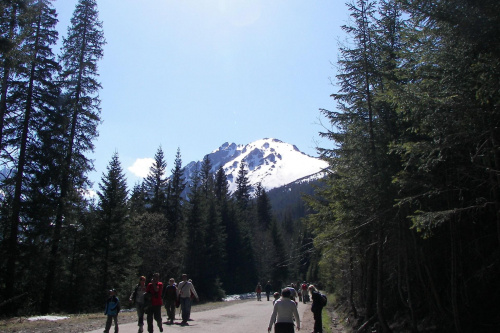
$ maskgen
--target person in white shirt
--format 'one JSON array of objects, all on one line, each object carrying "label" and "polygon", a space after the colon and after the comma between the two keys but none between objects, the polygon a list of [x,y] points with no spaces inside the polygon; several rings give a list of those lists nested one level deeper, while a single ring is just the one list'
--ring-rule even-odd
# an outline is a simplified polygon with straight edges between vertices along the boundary
[{"label": "person in white shirt", "polygon": [[190,317],[191,307],[191,293],[193,294],[198,302],[199,298],[195,289],[192,283],[187,280],[187,274],[182,274],[182,281],[178,284],[177,289],[178,296],[180,299],[180,305],[182,309],[182,320],[181,325],[188,325],[187,321]]},{"label": "person in white shirt", "polygon": [[296,303],[290,299],[290,290],[286,287],[282,292],[280,299],[275,302],[272,315],[271,316],[268,329],[268,332],[270,332],[274,323],[275,327],[275,333],[291,333],[295,332],[294,327],[294,320],[298,330],[300,330],[300,320],[297,308]]}]

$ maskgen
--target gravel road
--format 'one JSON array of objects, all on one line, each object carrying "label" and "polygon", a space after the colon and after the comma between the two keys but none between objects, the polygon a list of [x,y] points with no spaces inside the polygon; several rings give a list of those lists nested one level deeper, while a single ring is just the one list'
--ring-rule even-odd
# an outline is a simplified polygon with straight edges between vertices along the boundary
[{"label": "gravel road", "polygon": [[[271,301],[262,300],[264,301],[252,301],[239,303],[229,306],[216,309],[199,312],[192,312],[191,315],[192,320],[188,322],[190,326],[181,326],[179,312],[176,313],[176,319],[173,325],[162,324],[164,333],[176,332],[191,333],[208,333],[212,332],[223,333],[245,332],[250,333],[266,333],[273,306]],[[137,323],[119,325],[119,333],[136,333],[138,329]],[[300,317],[302,321],[305,309],[310,310],[310,304],[305,305],[300,303],[298,307]],[[86,333],[102,333],[104,329],[99,329]],[[160,332],[155,322],[154,322],[154,332]],[[166,317],[163,317],[163,321],[166,321]],[[114,332],[112,327],[110,332]],[[148,332],[144,326],[145,332]]]}]

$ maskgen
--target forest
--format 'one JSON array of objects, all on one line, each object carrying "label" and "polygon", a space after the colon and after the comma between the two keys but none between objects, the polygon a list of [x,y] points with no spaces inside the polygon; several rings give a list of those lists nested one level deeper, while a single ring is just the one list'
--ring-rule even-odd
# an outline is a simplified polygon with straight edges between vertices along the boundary
[{"label": "forest", "polygon": [[[101,117],[98,64],[102,58],[105,39],[96,0],[78,0],[59,54],[52,52],[59,38],[56,29],[57,15],[51,0],[14,0],[1,2],[0,32],[1,100],[0,127],[1,174],[0,187],[0,287],[0,313],[7,315],[24,315],[55,312],[76,313],[101,310],[108,289],[116,288],[121,299],[127,299],[141,274],[149,278],[157,271],[165,282],[171,277],[179,281],[182,273],[188,273],[195,285],[202,301],[220,300],[227,294],[253,291],[258,282],[272,281],[276,290],[297,274],[292,272],[290,256],[303,234],[297,213],[286,213],[287,229],[282,228],[284,222],[273,217],[269,198],[261,185],[250,186],[245,163],[241,164],[235,193],[229,193],[227,176],[221,168],[213,174],[210,160],[207,156],[189,183],[184,179],[181,153],[179,148],[172,169],[168,172],[163,149],[158,148],[148,176],[129,192],[117,151],[112,157],[98,185],[97,196],[89,196],[91,185],[87,175],[94,168],[88,156],[93,150]],[[295,204],[304,207],[304,203],[299,200]]]},{"label": "forest", "polygon": [[339,48],[334,98],[336,110],[321,110],[331,126],[321,133],[333,143],[331,147],[321,148],[321,155],[330,162],[330,172],[323,187],[307,198],[315,212],[306,218],[314,236],[314,246],[321,251],[319,277],[334,292],[354,327],[361,331],[372,329],[378,332],[495,332],[500,326],[499,306],[500,246],[499,158],[500,46],[500,1],[426,0],[379,1],[357,0],[349,3],[350,20],[343,28],[349,38]]},{"label": "forest", "polygon": [[228,294],[253,291],[257,282],[272,281],[275,287],[305,279],[314,282],[333,295],[336,308],[356,331],[399,332],[494,332],[500,325],[499,297],[500,193],[499,107],[500,95],[500,3],[496,0],[354,0],[347,3],[350,17],[343,29],[348,39],[339,43],[332,98],[337,108],[320,110],[327,124],[320,135],[332,143],[317,150],[330,165],[327,176],[311,189],[310,184],[295,184],[286,189],[267,190],[249,185],[245,163],[240,166],[235,193],[229,193],[224,169],[211,173],[211,161],[206,157],[186,189],[180,149],[169,173],[161,146],[147,177],[129,192],[118,153],[113,155],[98,185],[97,197],[89,197],[90,182],[87,176],[93,167],[89,154],[93,151],[101,117],[98,63],[103,56],[104,34],[96,0],[79,0],[58,55],[53,52],[59,37],[55,27],[58,17],[51,0],[7,0],[0,2],[0,314],[11,315],[59,312],[73,313],[100,310],[108,288],[117,288],[120,298],[127,299],[138,277],[159,272],[163,281],[187,272],[203,301],[219,300]]}]

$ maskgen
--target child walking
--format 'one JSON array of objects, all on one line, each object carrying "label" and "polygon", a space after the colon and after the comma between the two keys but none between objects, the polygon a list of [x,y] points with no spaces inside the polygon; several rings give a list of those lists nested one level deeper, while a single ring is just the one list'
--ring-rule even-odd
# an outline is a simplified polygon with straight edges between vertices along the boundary
[{"label": "child walking", "polygon": [[118,297],[116,295],[116,291],[115,289],[111,289],[110,291],[109,289],[109,297],[106,302],[105,310],[104,314],[107,315],[107,319],[105,328],[104,333],[109,333],[111,326],[113,320],[114,320],[115,328],[113,332],[118,333],[119,330],[117,317],[120,310],[120,305]]}]

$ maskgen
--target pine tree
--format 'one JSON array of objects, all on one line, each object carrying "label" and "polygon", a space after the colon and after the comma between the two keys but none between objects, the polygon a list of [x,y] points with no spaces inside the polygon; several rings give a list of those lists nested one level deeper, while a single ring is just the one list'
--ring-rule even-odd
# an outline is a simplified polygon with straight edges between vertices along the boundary
[{"label": "pine tree", "polygon": [[171,241],[177,242],[180,238],[179,232],[183,218],[183,210],[184,200],[182,194],[185,190],[186,184],[184,181],[181,155],[180,153],[180,149],[178,149],[176,155],[174,163],[174,167],[171,171],[171,179],[168,184],[167,195],[167,217],[170,223],[169,234]]},{"label": "pine tree", "polygon": [[203,160],[201,165],[200,174],[200,184],[203,195],[207,198],[210,194],[214,187],[214,181],[212,171],[211,173],[212,165],[209,156],[210,155],[206,155]]},{"label": "pine tree", "polygon": [[234,195],[238,204],[242,210],[245,210],[248,206],[250,199],[250,194],[251,186],[249,182],[248,176],[248,172],[246,164],[247,163],[241,162],[236,181],[237,188]]},{"label": "pine tree", "polygon": [[67,36],[63,39],[62,54],[60,59],[62,68],[60,79],[63,97],[58,121],[55,125],[60,125],[64,131],[62,136],[64,160],[62,162],[60,173],[60,193],[52,240],[52,247],[47,272],[45,292],[42,307],[44,313],[49,312],[57,267],[60,241],[62,237],[62,227],[70,207],[69,203],[72,199],[75,189],[84,188],[86,181],[86,172],[92,168],[91,161],[85,157],[85,153],[94,150],[93,141],[97,134],[97,126],[100,121],[100,103],[98,92],[101,87],[97,79],[97,63],[103,55],[104,36],[102,30],[102,24],[98,18],[97,4],[95,0],[79,0],[73,15]]},{"label": "pine tree", "polygon": [[[19,149],[16,158],[16,171],[14,179],[14,195],[12,199],[12,208],[9,257],[6,272],[8,277],[13,277],[7,280],[7,290],[13,291],[13,285],[15,258],[18,254],[17,247],[17,242],[20,219],[22,212],[22,197],[27,198],[26,188],[30,185],[26,182],[30,177],[24,173],[33,174],[35,169],[39,168],[34,157],[29,155],[30,145],[36,146],[37,130],[40,126],[40,120],[44,118],[46,113],[53,110],[56,101],[57,91],[52,78],[58,69],[58,64],[55,62],[51,47],[57,41],[57,34],[55,30],[56,18],[55,10],[50,7],[50,2],[39,0],[32,3],[28,11],[32,18],[31,24],[24,27],[26,36],[22,48],[27,51],[22,52],[30,59],[20,66],[15,85],[13,85],[13,92],[17,97],[23,113],[22,121],[14,126],[15,132],[20,134],[13,143]],[[32,228],[20,228],[29,231]]]},{"label": "pine tree", "polygon": [[217,199],[220,202],[229,198],[229,185],[227,179],[227,177],[222,166],[220,166],[216,173],[215,178],[215,188],[214,192]]},{"label": "pine tree", "polygon": [[150,169],[149,173],[145,180],[145,186],[147,195],[148,211],[154,213],[159,213],[164,214],[166,206],[167,181],[166,174],[165,176],[167,164],[165,160],[163,151],[161,147],[159,147],[155,155],[154,162]]},{"label": "pine tree", "polygon": [[204,245],[206,226],[203,219],[203,194],[200,185],[200,173],[198,169],[196,169],[192,177],[187,206],[186,217],[186,233],[185,237],[186,243],[185,268],[194,281],[203,278],[203,265],[206,261],[205,252],[205,243]]},{"label": "pine tree", "polygon": [[101,290],[106,290],[113,286],[119,288],[120,286],[125,287],[127,281],[135,270],[137,262],[134,240],[135,240],[134,233],[132,232],[127,203],[128,194],[125,175],[124,174],[119,160],[118,153],[114,153],[107,169],[107,173],[102,176],[99,186],[98,197],[99,197],[98,208],[99,218],[94,227],[94,242],[92,247],[96,256],[95,261],[99,268],[100,277],[99,282]]},{"label": "pine tree", "polygon": [[[337,77],[340,87],[339,92],[332,95],[337,101],[338,111],[322,111],[338,131],[321,134],[336,142],[336,148],[321,151],[329,160],[333,174],[326,179],[328,186],[318,191],[321,196],[312,207],[318,213],[310,216],[311,225],[317,229],[315,247],[324,249],[356,247],[360,250],[358,260],[364,275],[360,289],[365,290],[360,300],[368,318],[375,316],[384,331],[389,331],[384,314],[384,303],[387,298],[384,288],[385,268],[384,252],[390,245],[384,242],[388,231],[397,221],[393,202],[395,189],[391,179],[400,169],[397,158],[389,153],[392,141],[399,136],[397,127],[398,117],[393,104],[387,101],[389,87],[399,84],[395,72],[397,68],[401,34],[400,13],[396,4],[383,2],[377,9],[375,1],[359,0],[347,5],[354,23],[342,27],[352,38],[352,43],[341,48],[340,69]],[[350,258],[346,251],[337,251],[337,256],[326,256],[322,258],[323,267],[333,275],[336,265],[348,266]],[[349,230],[358,230],[353,238],[340,236],[349,234]],[[336,242],[327,241],[336,238]]]},{"label": "pine tree", "polygon": [[259,226],[265,230],[268,230],[271,224],[272,220],[271,206],[270,205],[269,199],[265,190],[259,182],[256,189],[256,200],[257,218]]}]

